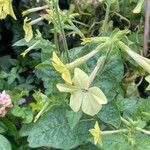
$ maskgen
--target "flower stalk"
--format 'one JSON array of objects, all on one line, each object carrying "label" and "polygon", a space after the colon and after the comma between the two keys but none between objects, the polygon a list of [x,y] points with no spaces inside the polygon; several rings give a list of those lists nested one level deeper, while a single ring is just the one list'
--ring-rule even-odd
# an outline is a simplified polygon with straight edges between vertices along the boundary
[{"label": "flower stalk", "polygon": [[49,8],[49,6],[47,5],[39,7],[29,9],[22,12],[23,17],[24,16],[29,14],[32,13],[42,10]]}]

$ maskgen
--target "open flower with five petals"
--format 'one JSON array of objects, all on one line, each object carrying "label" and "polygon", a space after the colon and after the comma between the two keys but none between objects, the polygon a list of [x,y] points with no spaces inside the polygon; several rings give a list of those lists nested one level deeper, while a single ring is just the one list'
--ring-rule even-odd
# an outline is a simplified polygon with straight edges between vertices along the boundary
[{"label": "open flower with five petals", "polygon": [[90,77],[84,72],[80,69],[79,68],[75,68],[74,71],[74,76],[72,80],[73,84],[57,84],[57,88],[58,88],[60,92],[67,92],[71,93],[70,102],[70,106],[72,109],[72,110],[76,112],[80,110],[80,107],[84,113],[89,115],[93,116],[98,113],[101,109],[102,108],[102,104],[106,104],[107,103],[107,99],[102,91],[97,87],[90,87]]},{"label": "open flower with five petals", "polygon": [[101,144],[102,146],[102,142],[101,135],[102,137],[101,131],[99,127],[97,120],[94,127],[95,128],[90,129],[89,132],[91,133],[94,138],[94,144],[96,145],[97,144]]}]

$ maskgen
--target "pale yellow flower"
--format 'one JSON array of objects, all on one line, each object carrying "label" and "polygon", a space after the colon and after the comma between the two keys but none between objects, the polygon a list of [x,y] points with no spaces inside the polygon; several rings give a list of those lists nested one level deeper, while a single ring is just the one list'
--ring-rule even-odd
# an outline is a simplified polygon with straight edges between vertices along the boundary
[{"label": "pale yellow flower", "polygon": [[0,19],[5,19],[7,16],[8,15],[12,16],[16,21],[16,17],[14,13],[12,5],[11,0],[0,0]]},{"label": "pale yellow flower", "polygon": [[99,127],[97,120],[94,127],[94,128],[89,130],[90,134],[91,133],[94,138],[94,143],[95,145],[98,144],[102,145],[102,136],[101,131]]},{"label": "pale yellow flower", "polygon": [[80,109],[81,108],[84,113],[90,115],[90,116],[94,116],[96,114],[101,110],[102,106],[102,105],[107,103],[107,99],[104,94],[99,88],[94,86],[95,87],[90,87],[90,83],[91,83],[90,79],[91,79],[85,72],[78,68],[75,68],[74,71],[74,75],[73,80],[72,78],[73,83],[72,85],[68,84],[57,84],[57,88],[58,88],[60,92],[66,92],[71,93],[70,102],[70,106],[74,112],[78,112]]},{"label": "pale yellow flower", "polygon": [[29,21],[31,20],[26,17],[24,20],[24,23],[23,28],[25,32],[25,38],[26,42],[28,42],[33,38],[33,34],[32,25]]},{"label": "pale yellow flower", "polygon": [[53,61],[52,63],[54,67],[58,72],[62,74],[62,77],[67,83],[72,84],[72,82],[70,72],[67,66],[68,65],[63,64],[55,52],[53,52],[52,62]]}]

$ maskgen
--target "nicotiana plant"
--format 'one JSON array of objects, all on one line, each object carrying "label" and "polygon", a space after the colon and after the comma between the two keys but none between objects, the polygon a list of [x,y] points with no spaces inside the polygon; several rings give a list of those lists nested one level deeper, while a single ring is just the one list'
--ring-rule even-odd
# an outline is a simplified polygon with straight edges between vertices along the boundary
[{"label": "nicotiana plant", "polygon": [[[0,94],[0,149],[6,150],[17,149],[47,148],[85,150],[83,149],[108,150],[150,150],[150,128],[149,124],[150,118],[150,101],[149,97],[143,98],[138,92],[137,88],[143,81],[147,82],[145,91],[150,91],[150,59],[139,54],[138,48],[133,49],[135,45],[130,38],[135,37],[131,28],[121,29],[114,27],[111,18],[116,15],[129,24],[131,24],[129,20],[121,14],[119,10],[122,5],[130,6],[130,4],[134,4],[130,13],[136,14],[140,14],[144,5],[144,0],[140,0],[136,2],[133,0],[127,2],[115,0],[111,1],[107,0],[88,0],[88,2],[73,0],[69,10],[61,10],[59,7],[60,1],[56,0],[36,0],[33,8],[27,9],[21,13],[24,19],[22,27],[24,34],[24,38],[14,43],[14,46],[20,47],[24,49],[20,54],[21,60],[20,64],[16,62],[14,72],[6,70],[0,70],[0,80],[3,90]],[[89,18],[84,16],[89,16],[91,3],[95,9],[99,8],[98,4],[100,4],[105,12],[104,18],[99,24],[100,26],[99,31],[95,29],[99,34],[88,35],[87,32],[93,31],[92,26],[96,26],[96,21],[89,29],[84,29]],[[9,15],[16,20],[17,18],[14,12],[11,0],[0,0],[0,19],[3,20]],[[67,38],[69,35],[77,36],[82,40],[78,41],[78,47],[69,48]],[[45,33],[41,26],[47,26],[46,31],[52,36],[51,41],[45,38]],[[30,77],[27,69],[27,75],[22,75],[28,67],[33,70]],[[130,90],[136,91],[138,94],[129,96],[126,94]],[[86,9],[83,5],[87,2]],[[22,63],[24,67],[20,67]],[[122,82],[129,81],[126,83]]]}]

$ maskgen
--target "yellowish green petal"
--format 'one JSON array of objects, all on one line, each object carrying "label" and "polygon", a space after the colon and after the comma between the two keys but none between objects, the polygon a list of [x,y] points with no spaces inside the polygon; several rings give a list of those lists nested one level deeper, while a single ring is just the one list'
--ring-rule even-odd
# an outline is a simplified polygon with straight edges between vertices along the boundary
[{"label": "yellowish green petal", "polygon": [[84,93],[84,96],[82,102],[83,100],[82,105],[82,110],[84,113],[89,115],[92,116],[96,115],[101,109],[102,107],[103,106],[96,101],[95,100],[93,96],[93,94],[92,96],[89,92],[85,92],[87,93]]},{"label": "yellowish green petal", "polygon": [[60,92],[67,92],[71,93],[77,90],[75,87],[69,84],[62,84],[58,83],[56,86]]},{"label": "yellowish green petal", "polygon": [[62,77],[64,80],[65,81],[70,84],[72,84],[71,75],[68,69],[67,69],[62,73]]},{"label": "yellowish green petal", "polygon": [[74,112],[75,112],[79,111],[82,104],[82,101],[84,97],[84,94],[81,90],[77,90],[79,91],[72,92],[70,100],[70,106]]},{"label": "yellowish green petal", "polygon": [[97,87],[92,87],[90,88],[89,89],[89,93],[93,96],[95,101],[100,104],[106,104],[107,103],[107,99],[103,92]]},{"label": "yellowish green petal", "polygon": [[33,38],[33,34],[32,25],[28,22],[31,20],[26,17],[24,21],[23,30],[24,28],[25,34],[25,38],[26,42],[28,42]]},{"label": "yellowish green petal", "polygon": [[87,89],[89,84],[89,78],[87,74],[85,72],[78,68],[75,68],[74,72],[74,76],[72,81],[73,81],[74,84],[78,87],[85,89]]},{"label": "yellowish green petal", "polygon": [[64,66],[64,65],[56,54],[57,53],[53,52],[53,59],[52,57],[53,62],[59,65]]},{"label": "yellowish green petal", "polygon": [[149,85],[146,89],[146,90],[150,90],[150,75],[149,75],[145,77],[145,79],[149,84]]},{"label": "yellowish green petal", "polygon": [[139,0],[138,4],[136,6],[133,11],[133,13],[140,13],[141,11],[142,6],[144,2],[144,0]]},{"label": "yellowish green petal", "polygon": [[8,15],[12,16],[16,21],[16,17],[14,13],[11,0],[0,0],[0,19],[5,19],[7,16]]},{"label": "yellowish green petal", "polygon": [[57,53],[53,52],[52,62],[53,61],[52,63],[54,67],[58,72],[62,74],[62,78],[65,79],[63,80],[70,84],[72,84],[71,75],[69,71],[69,70],[66,65],[64,65],[56,54]]}]

